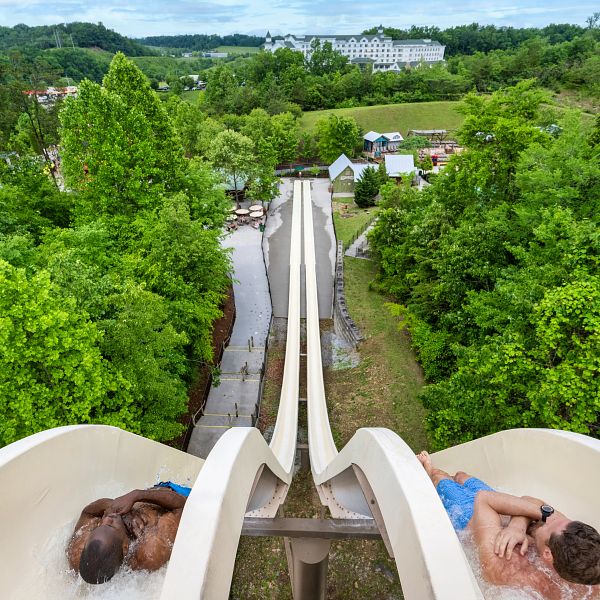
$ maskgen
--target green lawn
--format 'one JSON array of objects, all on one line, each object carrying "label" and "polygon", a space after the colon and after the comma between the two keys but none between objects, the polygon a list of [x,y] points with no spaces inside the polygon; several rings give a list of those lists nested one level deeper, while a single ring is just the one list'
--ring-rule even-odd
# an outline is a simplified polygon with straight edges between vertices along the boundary
[{"label": "green lawn", "polygon": [[372,219],[376,212],[376,208],[372,207],[367,209],[363,209],[356,206],[352,198],[334,199],[333,208],[333,216],[336,235],[337,239],[343,241],[344,247],[348,246],[355,236],[363,231],[367,223]]},{"label": "green lawn", "polygon": [[232,46],[219,46],[212,51],[217,52],[226,52],[230,54],[256,53],[261,49],[258,47],[254,47]]},{"label": "green lawn", "polygon": [[381,132],[400,131],[404,136],[409,129],[455,129],[461,125],[464,119],[463,115],[459,114],[456,109],[458,102],[442,101],[434,102],[384,105],[305,112],[301,121],[301,129],[306,130],[312,130],[317,121],[331,114],[340,116],[353,117],[365,132],[372,130]]},{"label": "green lawn", "polygon": [[181,95],[182,99],[192,104],[200,104],[202,101],[202,97],[206,91],[203,90],[191,90],[187,91],[183,91]]}]

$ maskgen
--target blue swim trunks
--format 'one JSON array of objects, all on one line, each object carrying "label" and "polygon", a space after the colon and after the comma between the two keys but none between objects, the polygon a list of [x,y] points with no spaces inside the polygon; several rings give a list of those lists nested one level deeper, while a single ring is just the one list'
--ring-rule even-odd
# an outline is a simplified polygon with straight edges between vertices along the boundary
[{"label": "blue swim trunks", "polygon": [[462,485],[451,479],[444,479],[439,482],[436,489],[449,516],[453,526],[458,531],[465,529],[473,515],[475,497],[479,491],[484,490],[494,491],[491,487],[475,477],[471,477],[465,481]]},{"label": "blue swim trunks", "polygon": [[164,487],[169,488],[179,494],[183,496],[188,497],[191,491],[190,487],[181,486],[172,482],[169,481],[165,482],[160,482],[153,487]]}]

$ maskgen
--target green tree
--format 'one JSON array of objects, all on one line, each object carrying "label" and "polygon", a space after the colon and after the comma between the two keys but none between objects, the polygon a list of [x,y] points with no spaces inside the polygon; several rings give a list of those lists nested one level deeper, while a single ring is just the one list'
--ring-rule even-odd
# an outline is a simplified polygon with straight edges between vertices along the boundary
[{"label": "green tree", "polygon": [[233,186],[236,202],[239,203],[239,193],[254,174],[255,168],[255,149],[252,140],[240,133],[228,129],[223,131],[216,136],[209,150],[208,157],[214,166],[222,171],[225,177],[229,178]]},{"label": "green tree", "polygon": [[433,168],[433,162],[431,156],[432,155],[427,154],[426,153],[420,161],[420,166],[423,171],[431,171]]},{"label": "green tree", "polygon": [[388,176],[384,160],[382,160],[379,164],[377,169],[380,182],[380,186],[381,186],[385,184],[389,181],[389,176]]},{"label": "green tree", "polygon": [[77,199],[79,218],[92,219],[98,214],[129,219],[140,209],[153,208],[160,204],[162,193],[178,190],[180,178],[185,165],[182,150],[163,106],[149,86],[148,81],[138,68],[120,54],[116,54],[104,82],[104,88],[86,80],[80,85],[78,99],[68,99],[61,114],[64,171],[68,185],[79,192]]},{"label": "green tree", "polygon": [[145,214],[137,223],[141,236],[124,261],[123,270],[146,283],[148,289],[168,300],[169,321],[177,332],[185,332],[190,342],[194,358],[209,361],[212,357],[212,326],[215,319],[221,316],[220,308],[224,293],[230,284],[229,276],[230,266],[228,254],[219,244],[221,230],[208,229],[203,223],[191,219],[187,196],[180,193],[170,198],[159,211]]},{"label": "green tree", "polygon": [[47,272],[42,271],[28,278],[23,270],[15,268],[0,260],[0,304],[2,325],[0,329],[0,389],[2,393],[0,404],[0,442],[4,445],[41,430],[63,425],[83,423],[98,423],[114,425],[139,432],[138,416],[127,382],[117,370],[102,358],[99,348],[101,334],[83,312],[76,310],[74,299],[61,297],[52,283]]},{"label": "green tree", "polygon": [[354,201],[359,207],[364,208],[374,205],[376,196],[379,192],[381,181],[379,173],[372,167],[368,167],[363,171],[361,176],[358,180],[355,185]]},{"label": "green tree", "polygon": [[332,44],[327,41],[322,44],[318,38],[311,42],[311,48],[306,60],[308,68],[313,75],[327,75],[336,72],[341,71],[348,62],[348,58],[337,51],[334,50]]},{"label": "green tree", "polygon": [[330,115],[329,117],[318,121],[315,128],[318,140],[317,143],[319,154],[322,160],[327,163],[333,163],[341,154],[345,154],[351,157],[355,155],[362,142],[360,129],[353,118],[349,117],[342,117],[335,115]]}]

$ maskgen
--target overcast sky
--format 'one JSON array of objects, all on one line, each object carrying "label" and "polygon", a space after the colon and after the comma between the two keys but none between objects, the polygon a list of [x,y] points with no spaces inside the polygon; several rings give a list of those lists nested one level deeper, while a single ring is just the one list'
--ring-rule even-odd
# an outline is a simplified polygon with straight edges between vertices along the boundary
[{"label": "overcast sky", "polygon": [[171,35],[188,33],[217,34],[244,33],[263,36],[268,28],[272,34],[297,33],[359,33],[364,29],[380,24],[401,28],[412,25],[435,25],[441,28],[474,22],[518,27],[543,26],[552,23],[571,23],[583,25],[587,16],[598,10],[598,0],[581,0],[575,3],[562,0],[431,0],[427,2],[379,0],[274,0],[96,0],[92,2],[77,0],[0,0],[0,25],[8,26],[23,23],[31,26],[76,21],[101,22],[107,27],[127,36]]}]

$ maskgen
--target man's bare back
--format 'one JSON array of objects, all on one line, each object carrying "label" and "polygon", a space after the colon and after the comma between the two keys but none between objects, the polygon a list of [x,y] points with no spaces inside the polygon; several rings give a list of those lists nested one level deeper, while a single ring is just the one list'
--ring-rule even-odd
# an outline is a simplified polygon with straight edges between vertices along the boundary
[{"label": "man's bare back", "polygon": [[81,558],[85,548],[95,541],[98,545],[122,549],[121,562],[135,570],[156,570],[169,560],[186,498],[167,488],[153,488],[149,490],[135,490],[125,495],[115,499],[106,498],[98,500],[85,507],[77,523],[67,549],[67,555],[71,568],[84,574],[81,568]]}]

